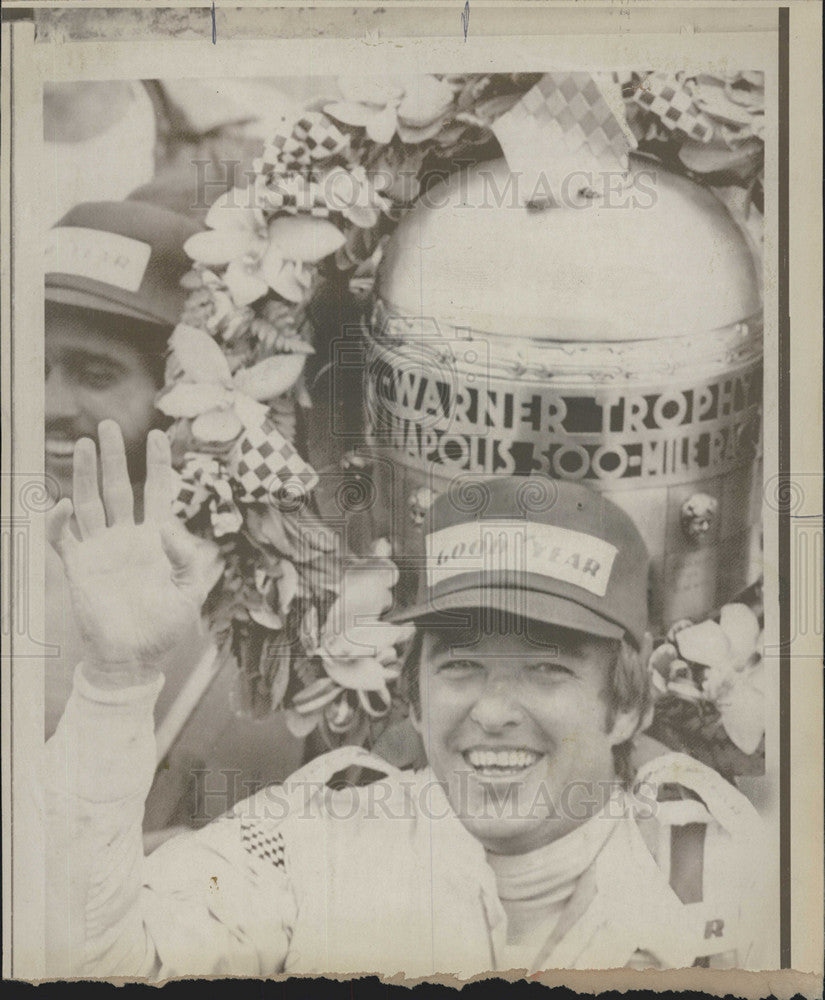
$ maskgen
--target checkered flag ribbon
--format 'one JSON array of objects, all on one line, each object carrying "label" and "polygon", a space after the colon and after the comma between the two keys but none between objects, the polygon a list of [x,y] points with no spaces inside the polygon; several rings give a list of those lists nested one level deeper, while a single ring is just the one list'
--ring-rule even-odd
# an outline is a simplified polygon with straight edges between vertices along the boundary
[{"label": "checkered flag ribbon", "polygon": [[174,516],[186,521],[195,516],[210,496],[210,492],[204,484],[185,478],[179,473],[175,473],[175,494],[172,504],[172,508]]},{"label": "checkered flag ribbon", "polygon": [[633,96],[633,100],[643,108],[654,114],[669,131],[679,132],[692,139],[702,142],[709,142],[713,136],[713,125],[709,118],[696,106],[690,93],[677,77],[668,73],[657,72],[645,76]]},{"label": "checkered flag ribbon", "polygon": [[576,170],[597,173],[627,171],[627,153],[637,144],[626,122],[619,84],[611,77],[599,78],[588,72],[547,73],[513,108],[493,122],[492,129],[499,141],[512,172],[519,175],[536,189],[542,182],[553,190],[564,181],[565,175]]},{"label": "checkered flag ribbon", "polygon": [[306,112],[295,122],[290,131],[276,134],[263,150],[263,170],[283,174],[296,170],[307,170],[316,162],[329,158],[341,152],[347,144],[349,140],[326,115],[320,112]]},{"label": "checkered flag ribbon", "polygon": [[326,218],[331,214],[327,205],[322,186],[304,175],[292,172],[288,174],[273,173],[269,178],[258,178],[264,182],[259,188],[258,203],[263,209],[283,211],[289,214],[307,213],[315,217]]},{"label": "checkered flag ribbon", "polygon": [[246,428],[231,452],[227,466],[230,475],[242,488],[241,500],[245,502],[262,502],[285,489],[308,493],[318,484],[318,477],[313,468],[305,461],[294,447],[278,430],[272,414],[268,411],[261,424]]},{"label": "checkered flag ribbon", "polygon": [[175,494],[172,505],[174,515],[185,520],[191,519],[209,499],[214,497],[216,486],[222,475],[219,463],[214,458],[188,453],[185,457],[185,464],[180,472],[173,470]]}]

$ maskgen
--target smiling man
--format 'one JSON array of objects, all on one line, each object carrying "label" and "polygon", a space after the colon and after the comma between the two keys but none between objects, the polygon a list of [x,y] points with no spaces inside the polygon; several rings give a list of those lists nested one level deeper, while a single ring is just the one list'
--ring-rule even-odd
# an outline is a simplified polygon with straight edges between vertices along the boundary
[{"label": "smiling man", "polygon": [[71,210],[48,234],[46,261],[45,359],[46,363],[45,471],[64,496],[71,496],[72,458],[75,441],[84,436],[95,436],[99,421],[112,418],[119,423],[125,439],[131,482],[142,483],[146,435],[161,417],[154,405],[154,397],[162,385],[166,342],[182,312],[185,293],[178,282],[191,265],[182,248],[186,239],[198,230],[194,222],[179,214],[142,200],[84,203]]},{"label": "smiling man", "polygon": [[[79,537],[69,530],[72,506],[67,500],[51,516],[50,539],[63,560],[87,641],[73,695],[46,754],[51,855],[71,865],[76,878],[65,892],[65,877],[49,877],[49,955],[53,975],[142,976],[404,973],[410,976],[544,968],[683,967],[693,965],[758,967],[765,961],[754,928],[767,900],[761,883],[758,816],[743,797],[716,774],[683,755],[666,755],[632,773],[633,734],[644,722],[649,696],[646,632],[647,554],[633,522],[608,500],[571,483],[539,481],[548,502],[523,510],[524,480],[504,476],[480,484],[486,493],[483,518],[454,505],[445,493],[431,506],[424,571],[416,604],[395,610],[395,621],[416,622],[420,626],[406,666],[415,717],[429,765],[413,774],[350,747],[316,759],[281,785],[271,786],[196,833],[177,836],[144,859],[139,836],[141,810],[154,766],[152,708],[164,679],[157,665],[198,611],[191,545],[169,516],[168,489],[171,475],[166,435],[152,432],[148,443],[146,519],[136,525],[130,511],[100,497],[92,441],[81,441],[75,451],[75,510]],[[125,479],[124,447],[116,425],[104,422],[100,431],[103,497],[118,497]],[[361,788],[332,780],[354,763],[379,775]]]}]

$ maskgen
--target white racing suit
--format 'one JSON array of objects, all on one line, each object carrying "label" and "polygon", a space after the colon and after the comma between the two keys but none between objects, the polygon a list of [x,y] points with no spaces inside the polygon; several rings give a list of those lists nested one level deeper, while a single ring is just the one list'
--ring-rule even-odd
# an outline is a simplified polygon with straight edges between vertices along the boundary
[{"label": "white racing suit", "polygon": [[[399,771],[361,750],[348,747],[314,760],[284,784],[259,791],[201,830],[176,836],[144,859],[140,817],[156,764],[152,709],[161,683],[116,692],[94,689],[78,670],[66,713],[46,750],[42,801],[48,814],[47,939],[50,975],[91,977],[262,976],[274,974],[372,973],[418,977],[447,972],[466,977],[502,968],[507,922],[482,845],[461,825],[431,771]],[[764,893],[760,821],[749,802],[713,771],[683,755],[667,754],[647,764],[637,776],[636,794],[622,793],[627,810],[578,884],[529,971],[554,968],[677,967],[700,965],[763,968],[765,955],[758,931],[771,902]],[[327,779],[355,762],[380,774],[370,785],[330,790]]]}]

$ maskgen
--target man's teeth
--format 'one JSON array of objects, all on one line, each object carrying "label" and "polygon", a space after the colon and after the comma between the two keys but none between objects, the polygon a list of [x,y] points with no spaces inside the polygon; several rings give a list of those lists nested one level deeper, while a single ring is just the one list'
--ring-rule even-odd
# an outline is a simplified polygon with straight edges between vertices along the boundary
[{"label": "man's teeth", "polygon": [[471,750],[466,753],[466,758],[471,766],[478,769],[498,768],[511,770],[527,768],[536,762],[540,755],[532,751],[526,750]]}]

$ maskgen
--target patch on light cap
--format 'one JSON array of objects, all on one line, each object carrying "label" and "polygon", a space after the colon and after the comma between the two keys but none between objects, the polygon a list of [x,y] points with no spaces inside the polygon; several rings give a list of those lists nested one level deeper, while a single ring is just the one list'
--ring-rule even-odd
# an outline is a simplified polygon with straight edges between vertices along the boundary
[{"label": "patch on light cap", "polygon": [[153,248],[147,243],[115,233],[80,227],[57,226],[49,231],[46,248],[46,273],[63,273],[94,280],[134,293],[140,289]]},{"label": "patch on light cap", "polygon": [[465,573],[483,573],[508,572],[540,575],[580,587],[599,597],[605,597],[617,548],[604,540],[589,534],[545,523],[529,521],[522,522],[486,520],[458,524],[440,529],[427,536],[427,584],[432,588],[452,577]]}]

